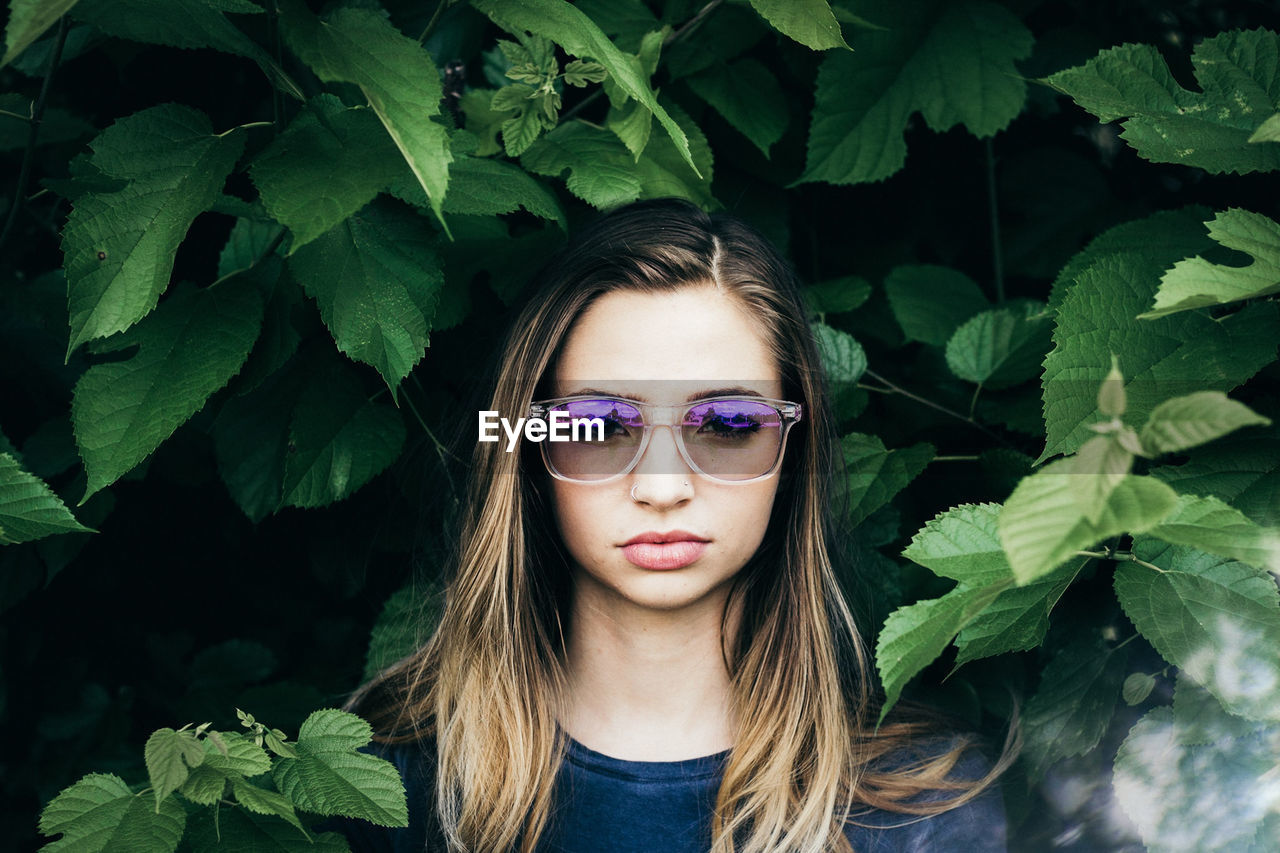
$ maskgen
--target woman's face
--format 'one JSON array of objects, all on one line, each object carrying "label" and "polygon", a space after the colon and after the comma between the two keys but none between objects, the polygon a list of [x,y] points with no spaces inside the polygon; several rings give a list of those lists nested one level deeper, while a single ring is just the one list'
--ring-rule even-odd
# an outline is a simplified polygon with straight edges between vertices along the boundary
[{"label": "woman's face", "polygon": [[[699,606],[720,609],[729,582],[761,545],[778,486],[778,474],[740,485],[713,481],[693,472],[681,457],[670,429],[655,428],[642,458],[628,475],[603,485],[552,480],[555,512],[560,533],[575,567],[575,594],[595,607],[614,612],[636,608],[667,611]],[[734,299],[709,285],[656,294],[625,291],[607,293],[594,301],[570,331],[555,369],[556,397],[588,393],[629,398],[660,405],[676,405],[710,395],[750,392],[778,400],[782,397],[781,377],[758,322]],[[649,547],[626,544],[646,534],[701,540],[701,544]]]}]

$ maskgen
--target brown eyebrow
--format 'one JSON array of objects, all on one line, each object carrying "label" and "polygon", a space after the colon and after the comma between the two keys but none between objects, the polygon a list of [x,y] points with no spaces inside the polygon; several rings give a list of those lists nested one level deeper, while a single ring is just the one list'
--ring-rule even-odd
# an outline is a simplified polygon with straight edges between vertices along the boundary
[{"label": "brown eyebrow", "polygon": [[[686,402],[712,397],[729,396],[744,396],[760,398],[765,398],[762,394],[754,390],[740,386],[731,387],[703,389],[690,394],[685,398]],[[628,397],[605,390],[589,387],[580,389],[566,396],[600,395],[606,397],[618,397],[626,399],[631,399],[646,403],[650,401],[643,397]]]}]

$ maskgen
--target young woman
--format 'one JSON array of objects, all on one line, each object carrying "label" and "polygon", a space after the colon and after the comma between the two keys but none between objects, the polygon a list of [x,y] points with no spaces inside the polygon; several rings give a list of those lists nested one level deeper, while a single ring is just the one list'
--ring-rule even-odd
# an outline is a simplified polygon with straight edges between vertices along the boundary
[{"label": "young woman", "polygon": [[603,433],[580,432],[578,441],[476,443],[465,513],[438,627],[426,644],[358,690],[347,705],[375,725],[377,751],[397,764],[407,784],[411,819],[408,830],[341,824],[357,851],[740,853],[1004,849],[1004,817],[994,779],[1005,762],[989,765],[967,741],[921,722],[879,726],[864,650],[829,557],[835,438],[822,373],[793,273],[765,239],[733,218],[669,200],[632,204],[601,218],[543,268],[502,354],[490,408],[513,423],[521,417],[603,424]]}]

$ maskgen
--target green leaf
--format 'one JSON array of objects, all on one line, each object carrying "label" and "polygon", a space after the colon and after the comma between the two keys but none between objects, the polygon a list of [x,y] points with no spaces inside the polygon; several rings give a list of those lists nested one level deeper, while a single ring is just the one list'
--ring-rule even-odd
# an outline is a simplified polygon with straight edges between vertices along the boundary
[{"label": "green leaf", "polygon": [[[1275,796],[1272,792],[1280,730],[1275,726],[1254,726],[1244,730],[1212,700],[1196,703],[1197,716],[1188,720],[1181,699],[1185,689],[1180,680],[1173,705],[1152,709],[1131,729],[1116,755],[1113,782],[1117,802],[1137,827],[1146,846],[1153,853],[1178,853],[1238,850],[1247,853],[1263,853],[1274,848]],[[1212,733],[1211,739],[1202,743],[1197,735],[1204,730]]]},{"label": "green leaf", "polygon": [[411,653],[433,632],[438,621],[443,602],[441,589],[433,589],[425,593],[411,584],[394,593],[384,602],[380,614],[371,631],[365,663],[364,680],[372,679],[382,670]]},{"label": "green leaf", "polygon": [[76,4],[79,0],[9,0],[10,12],[5,34],[5,52],[0,62],[0,69],[12,61],[37,39],[64,14]]},{"label": "green leaf", "polygon": [[308,102],[277,140],[255,159],[250,171],[267,212],[294,234],[289,251],[294,252],[362,208],[401,174],[401,160],[393,143],[372,111],[366,108],[347,108],[332,95],[321,95]]},{"label": "green leaf", "polygon": [[504,150],[497,140],[499,131],[509,116],[509,112],[492,109],[491,104],[495,91],[476,88],[464,92],[459,99],[459,108],[465,120],[465,128],[478,139],[478,145],[474,154],[478,157],[490,157]]},{"label": "green leaf", "polygon": [[962,629],[956,639],[957,652],[956,668],[970,661],[1005,653],[1032,649],[1042,643],[1047,632],[1049,614],[1077,574],[1080,568],[1068,565],[1024,586],[1016,586],[1003,589],[995,599]]},{"label": "green leaf", "polygon": [[691,170],[684,158],[667,135],[651,138],[633,168],[640,179],[641,186],[640,199],[675,197],[685,198],[706,209],[719,206],[712,192],[713,165],[712,152],[705,136],[695,122],[678,105],[663,101],[672,119],[685,131],[690,154],[698,170]]},{"label": "green leaf", "polygon": [[907,682],[939,656],[959,631],[983,610],[999,593],[1001,585],[974,588],[961,584],[942,597],[899,608],[890,615],[880,633],[876,648],[876,662],[886,696],[881,715],[881,721],[896,702]]},{"label": "green leaf", "polygon": [[1070,466],[1066,472],[1073,476],[1069,482],[1074,494],[1078,510],[1092,523],[1098,522],[1110,496],[1130,472],[1135,454],[1127,447],[1117,431],[1097,436],[1084,444],[1075,456],[1069,459]]},{"label": "green leaf", "polygon": [[1147,673],[1135,672],[1126,677],[1122,687],[1122,697],[1128,706],[1134,706],[1146,701],[1157,684],[1155,676]]},{"label": "green leaf", "polygon": [[1280,572],[1280,529],[1273,527],[1260,527],[1237,510],[1216,498],[1183,495],[1179,498],[1176,509],[1159,524],[1148,531],[1150,536],[1175,544],[1193,546],[1210,553],[1239,560],[1255,567]]},{"label": "green leaf", "polygon": [[1247,141],[1252,144],[1270,142],[1280,142],[1280,113],[1276,113],[1267,119],[1255,129]]},{"label": "green leaf", "polygon": [[370,401],[354,371],[340,362],[318,372],[300,397],[290,425],[290,452],[287,456],[283,479],[283,505],[305,508],[323,506],[345,498],[387,467],[398,457],[405,437],[403,420],[395,408]]},{"label": "green leaf", "polygon": [[1164,484],[1152,478],[1132,475],[1126,477],[1114,488],[1092,522],[1077,502],[1075,478],[1082,476],[1072,469],[1073,460],[1058,460],[1023,480],[1006,502],[999,519],[1000,537],[1018,584],[1026,584],[1049,573],[1078,552],[1119,533],[1142,533],[1153,527],[1172,512],[1178,497]]},{"label": "green leaf", "polygon": [[191,768],[198,766],[204,759],[206,753],[193,732],[188,730],[179,732],[167,727],[155,731],[148,739],[143,752],[158,812],[162,801],[187,780]]},{"label": "green leaf", "polygon": [[1079,274],[1060,305],[1054,339],[1056,346],[1046,357],[1043,381],[1047,445],[1041,459],[1076,450],[1092,433],[1090,427],[1103,419],[1097,408],[1097,389],[1110,370],[1111,354],[1116,355],[1125,378],[1126,414],[1135,422],[1142,422],[1159,403],[1174,397],[1205,390],[1230,391],[1275,359],[1275,340],[1280,337],[1280,312],[1275,304],[1257,303],[1218,321],[1193,311],[1146,321],[1134,319],[1154,294],[1160,271],[1149,255],[1115,254],[1103,257]]},{"label": "green leaf", "polygon": [[[750,140],[767,157],[773,144],[781,138],[787,127],[789,115],[785,96],[775,75],[757,60],[746,58],[730,63],[719,63],[700,73],[684,80],[690,88],[717,111],[727,122]],[[817,0],[825,7],[826,0]]]},{"label": "green leaf", "polygon": [[629,100],[623,107],[611,107],[606,117],[605,126],[616,135],[637,160],[648,144],[652,128],[652,114],[638,102]]},{"label": "green leaf", "polygon": [[936,516],[915,534],[902,555],[938,574],[975,587],[1012,580],[1012,574],[1002,548],[997,530],[997,522],[1000,511],[999,505],[987,503],[956,506]]},{"label": "green leaf", "polygon": [[74,17],[111,36],[147,43],[159,44],[188,49],[211,48],[250,59],[256,63],[275,87],[300,100],[304,97],[300,89],[266,51],[229,21],[223,13],[262,14],[262,8],[248,0],[80,0],[73,12]]},{"label": "green leaf", "polygon": [[598,63],[579,60],[574,60],[565,65],[564,76],[565,82],[573,86],[582,87],[592,83],[598,83],[607,78],[608,74],[606,69]]},{"label": "green leaf", "polygon": [[886,28],[861,33],[856,52],[834,51],[825,56],[818,74],[816,100],[810,129],[806,170],[798,181],[846,184],[880,181],[901,169],[907,155],[903,132],[912,113],[920,111],[931,130],[943,132],[960,123],[978,137],[990,137],[1007,126],[1021,110],[1027,87],[1013,63],[1030,55],[1033,41],[1030,32],[1010,10],[985,0],[932,3],[917,0],[888,4],[859,0],[848,5],[855,14],[872,19]]},{"label": "green leaf", "polygon": [[289,267],[308,294],[317,300],[322,318],[341,351],[354,359],[375,367],[393,392],[424,355],[444,279],[431,234],[414,214],[373,205],[345,220],[294,253]]},{"label": "green leaf", "polygon": [[301,389],[300,377],[290,371],[273,376],[249,394],[225,402],[211,429],[219,473],[232,498],[251,521],[258,522],[281,505],[285,462],[289,455],[289,428]]},{"label": "green leaf", "polygon": [[71,330],[68,355],[82,343],[125,330],[151,311],[169,282],[176,251],[195,217],[214,203],[244,144],[243,133],[215,136],[206,115],[188,107],[166,103],[116,121],[93,141],[91,163],[104,175],[129,182],[121,190],[83,194],[75,202],[62,236]]},{"label": "green leaf", "polygon": [[1276,74],[1276,57],[1280,50],[1280,34],[1263,29],[1227,32],[1198,43],[1191,57],[1201,92],[1184,90],[1174,79],[1157,47],[1148,44],[1127,44],[1104,51],[1084,65],[1056,73],[1044,80],[1105,122],[1126,118],[1121,136],[1146,160],[1200,167],[1212,173],[1268,171],[1280,168],[1280,147],[1247,143],[1264,118],[1274,113],[1280,100],[1280,74]]},{"label": "green leaf", "polygon": [[369,724],[355,715],[332,709],[322,709],[311,714],[301,726],[296,747],[298,759],[278,759],[273,770],[273,777],[278,789],[299,808],[322,815],[339,815],[367,820],[380,826],[408,826],[408,813],[404,790],[399,771],[390,762],[356,750],[370,742],[372,734]]},{"label": "green leaf", "polygon": [[1134,554],[1156,569],[1136,563],[1120,563],[1115,574],[1115,591],[1127,616],[1163,657],[1216,696],[1230,712],[1253,719],[1280,720],[1280,704],[1275,700],[1280,686],[1280,661],[1274,652],[1280,645],[1280,597],[1273,576],[1237,561],[1144,538],[1134,544]]},{"label": "green leaf", "polygon": [[1218,391],[1203,391],[1165,401],[1153,410],[1140,434],[1141,445],[1149,452],[1155,454],[1182,451],[1211,441],[1242,427],[1258,425],[1269,426],[1271,421]]},{"label": "green leaf", "polygon": [[849,511],[849,524],[859,524],[875,511],[887,503],[925,469],[935,456],[935,448],[927,442],[888,451],[877,436],[852,433],[842,438],[841,447],[845,471],[844,488]]},{"label": "green leaf", "polygon": [[[444,206],[445,213],[468,215],[488,215],[512,213],[522,208],[538,217],[557,222],[563,230],[567,225],[566,217],[555,194],[530,174],[512,163],[479,157],[464,156],[456,159],[450,170],[451,187]],[[408,203],[421,207],[428,206],[426,197],[417,184],[404,179],[391,183],[390,192]]]},{"label": "green leaf", "polygon": [[205,853],[209,851],[251,851],[255,853],[350,853],[352,848],[345,836],[337,832],[314,833],[309,838],[285,820],[273,815],[260,815],[243,808],[220,808],[216,812],[212,809],[200,809],[192,818],[184,841],[194,853]]},{"label": "green leaf", "polygon": [[947,343],[945,352],[948,366],[957,377],[993,390],[1009,387],[1026,381],[1039,373],[1041,360],[1049,347],[1051,326],[1047,317],[1033,313],[1039,309],[1034,304],[1020,309],[1004,308],[984,311],[972,317],[958,328]]},{"label": "green leaf", "polygon": [[667,131],[680,157],[697,171],[697,167],[685,132],[659,102],[637,57],[622,53],[586,14],[563,0],[473,0],[472,5],[509,32],[526,31],[548,38],[560,45],[568,54],[595,60],[607,70],[610,80],[631,98],[643,104]]},{"label": "green leaf", "polygon": [[72,419],[77,443],[88,477],[84,499],[111,483],[140,463],[236,374],[244,362],[258,334],[262,315],[262,302],[255,288],[243,279],[231,279],[215,288],[178,290],[145,321],[104,345],[117,352],[135,346],[139,350],[129,359],[91,366],[76,383],[72,405]]},{"label": "green leaf", "polygon": [[1199,257],[1181,260],[1163,275],[1151,309],[1138,317],[1149,319],[1185,310],[1228,303],[1280,293],[1280,225],[1270,218],[1237,208],[1218,213],[1207,224],[1210,237],[1222,246],[1248,253],[1254,259],[1246,266],[1216,264]]},{"label": "green leaf", "polygon": [[859,342],[847,333],[831,327],[824,323],[814,322],[811,326],[828,379],[834,384],[849,384],[856,383],[866,371],[868,365],[865,353]]},{"label": "green leaf", "polygon": [[827,0],[751,0],[752,7],[776,29],[796,41],[814,50],[824,50],[832,48],[849,48],[843,37],[838,23]]},{"label": "green leaf", "polygon": [[1280,445],[1280,428],[1273,426],[1267,430],[1255,429],[1234,433],[1207,446],[1195,447],[1184,464],[1159,467],[1151,470],[1151,474],[1175,487],[1179,493],[1214,496],[1230,504],[1256,523],[1263,525],[1280,526],[1280,454],[1275,454],[1275,448]]},{"label": "green leaf", "polygon": [[1029,777],[1035,781],[1042,779],[1046,771],[1060,759],[1087,753],[1097,745],[1106,731],[1120,695],[1127,664],[1128,650],[1108,645],[1091,633],[1078,638],[1058,652],[1042,672],[1039,691],[1028,702],[1025,714],[1025,754]]},{"label": "green leaf", "polygon": [[440,218],[449,178],[450,149],[447,128],[431,119],[439,113],[442,91],[439,72],[429,54],[417,42],[401,34],[380,11],[339,6],[323,19],[316,19],[299,0],[282,0],[280,7],[282,31],[289,46],[324,82],[353,84],[359,87],[426,193],[436,216]]},{"label": "green leaf", "polygon": [[819,314],[841,313],[855,310],[867,301],[871,294],[871,284],[859,276],[844,276],[838,278],[812,284],[804,288],[803,295],[810,310]]},{"label": "green leaf", "polygon": [[884,281],[885,292],[894,315],[908,340],[920,341],[933,346],[944,346],[961,324],[976,314],[989,308],[990,304],[976,283],[961,272],[941,266],[925,265],[908,265],[894,268]]},{"label": "green leaf", "polygon": [[242,779],[232,779],[232,788],[237,802],[249,811],[262,815],[273,815],[282,818],[305,834],[305,831],[293,805],[288,799],[279,793],[256,786]]},{"label": "green leaf", "polygon": [[122,780],[114,774],[87,774],[57,795],[41,812],[39,831],[46,836],[62,834],[61,838],[44,846],[42,850],[52,853],[97,853],[101,851],[129,851],[133,853],[174,853],[183,834],[187,814],[173,797],[165,798],[156,812],[150,797],[132,793]]},{"label": "green leaf", "polygon": [[[204,754],[203,761],[192,768],[186,780],[177,790],[181,795],[192,802],[201,805],[213,805],[223,798],[228,783],[234,780],[258,775],[270,771],[271,763],[265,751],[248,738],[236,732],[218,732],[210,731],[201,743]],[[219,742],[226,750],[225,756],[218,746]]]},{"label": "green leaf", "polygon": [[632,157],[619,139],[609,131],[576,120],[564,123],[538,140],[521,156],[521,165],[530,172],[550,177],[559,177],[568,171],[567,186],[570,192],[599,209],[608,209],[639,199],[641,184]]},{"label": "green leaf", "polygon": [[16,459],[8,453],[0,453],[0,544],[15,544],[66,532],[96,532],[78,522],[62,501],[42,480],[23,470]]}]

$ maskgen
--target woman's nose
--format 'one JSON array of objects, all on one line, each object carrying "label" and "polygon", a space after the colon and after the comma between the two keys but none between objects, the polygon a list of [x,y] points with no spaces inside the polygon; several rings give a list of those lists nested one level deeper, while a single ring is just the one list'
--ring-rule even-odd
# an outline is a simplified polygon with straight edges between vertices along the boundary
[{"label": "woman's nose", "polygon": [[694,473],[683,458],[676,443],[672,426],[654,426],[648,446],[633,472],[635,484],[631,491],[632,497],[638,502],[653,505],[673,505],[693,496],[692,482]]}]

